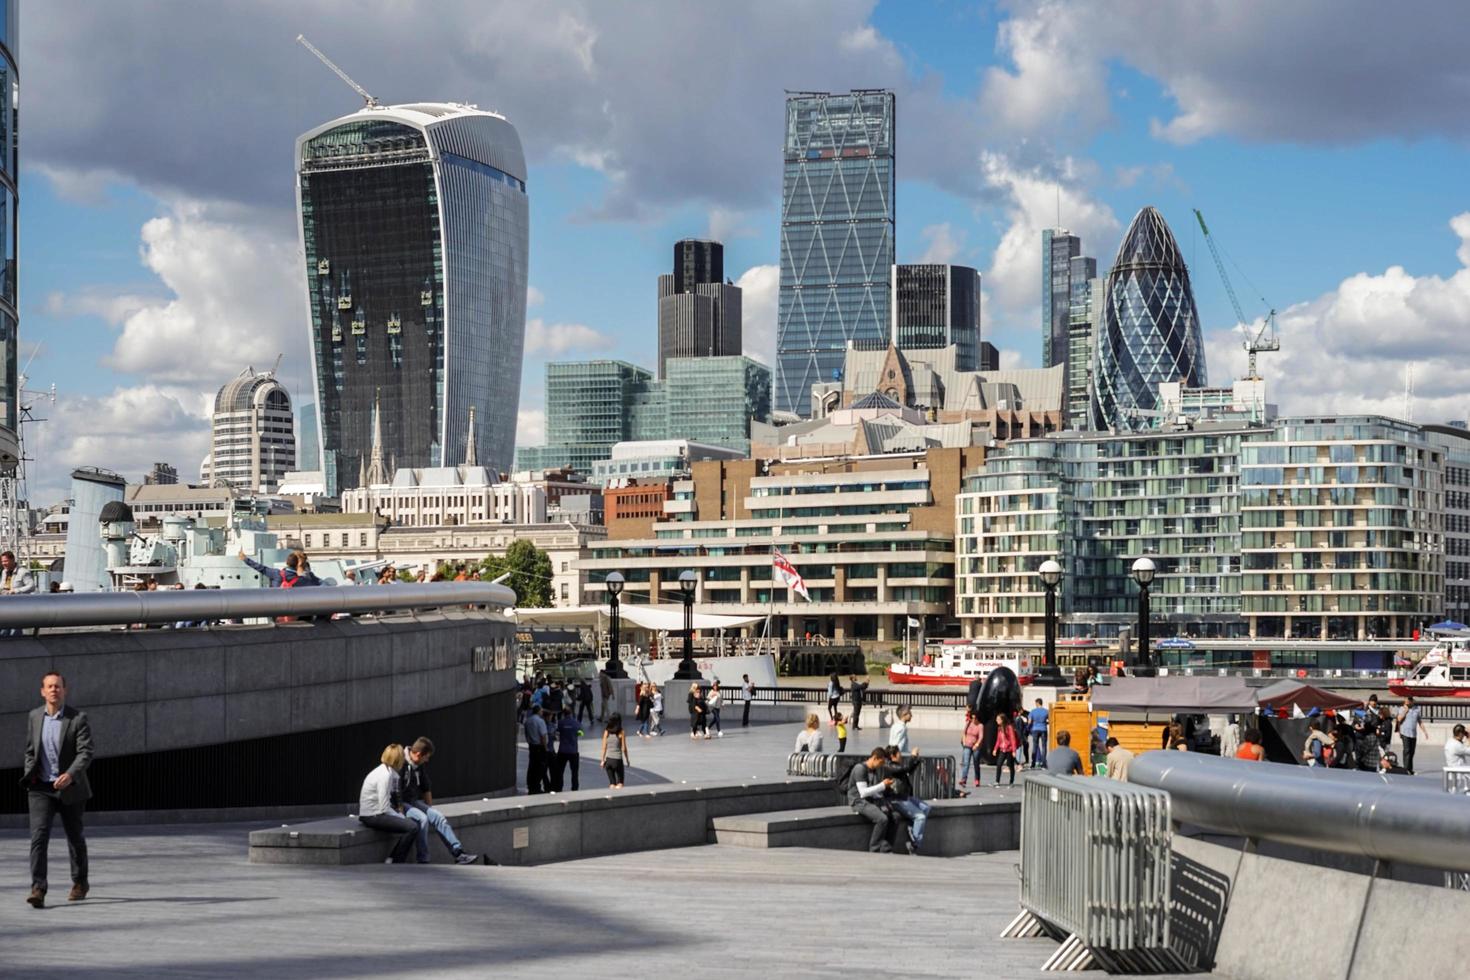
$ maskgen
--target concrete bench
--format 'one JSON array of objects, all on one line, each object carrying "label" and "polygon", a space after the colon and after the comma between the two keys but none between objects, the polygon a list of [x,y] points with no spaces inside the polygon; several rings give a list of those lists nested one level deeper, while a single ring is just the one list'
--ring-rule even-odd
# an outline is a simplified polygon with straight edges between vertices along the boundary
[{"label": "concrete bench", "polygon": [[[712,821],[716,843],[759,848],[782,847],[806,847],[866,851],[872,824],[846,806],[821,807],[718,817]],[[924,855],[949,857],[972,853],[1015,849],[1019,847],[1021,802],[1019,796],[1009,797],[968,798],[933,801],[925,832]]]},{"label": "concrete bench", "polygon": [[[787,811],[831,805],[835,794],[829,782],[794,779],[768,782],[746,781],[697,784],[664,784],[613,791],[604,789],[549,795],[508,797],[449,803],[436,807],[445,815],[467,851],[486,855],[500,865],[537,864],[601,855],[706,844],[712,841],[711,821],[730,816],[775,810]],[[253,831],[249,834],[249,861],[253,863],[329,865],[380,863],[390,855],[393,839],[389,834],[364,827],[356,818],[342,817]],[[448,851],[430,830],[430,855],[435,862],[448,862]]]}]

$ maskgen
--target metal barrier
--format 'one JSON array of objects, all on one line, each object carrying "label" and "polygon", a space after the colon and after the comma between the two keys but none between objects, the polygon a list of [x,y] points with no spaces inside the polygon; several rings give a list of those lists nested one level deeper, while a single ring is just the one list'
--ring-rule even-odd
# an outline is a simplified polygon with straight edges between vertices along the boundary
[{"label": "metal barrier", "polygon": [[[1452,767],[1444,770],[1442,774],[1444,792],[1453,794],[1470,796],[1470,768]],[[1445,871],[1446,887],[1464,891],[1470,891],[1470,871]]]},{"label": "metal barrier", "polygon": [[[913,795],[920,799],[947,799],[955,797],[955,780],[956,764],[953,755],[939,756],[920,756],[920,764],[911,777]],[[788,757],[787,775],[835,779],[858,763],[868,758],[868,754],[840,754],[797,752]]]},{"label": "metal barrier", "polygon": [[0,603],[0,628],[50,628],[259,619],[330,616],[338,613],[357,614],[480,605],[510,608],[517,599],[511,588],[486,582],[383,585],[379,586],[324,586],[307,588],[199,589],[7,596]]},{"label": "metal barrier", "polygon": [[[869,688],[864,701],[864,708],[875,707],[895,707],[905,704],[915,708],[949,708],[962,711],[967,705],[966,690],[944,691]],[[780,686],[776,687],[756,687],[755,703],[786,704],[794,703],[809,704],[823,704],[826,700],[826,687],[797,687]],[[851,704],[850,693],[845,687],[841,700],[842,704]]]},{"label": "metal barrier", "polygon": [[1170,946],[1171,818],[1169,794],[1117,781],[1029,772],[1024,782],[1021,839],[1021,912],[1005,930],[1002,937],[1048,935],[1065,939],[1042,969],[1081,970],[1097,965],[1112,972],[1188,971],[1189,967]]},{"label": "metal barrier", "polygon": [[1155,751],[1140,754],[1129,767],[1129,782],[1169,792],[1175,820],[1241,838],[1275,841],[1315,849],[1437,869],[1470,872],[1470,805],[1433,789],[1432,782],[1414,777],[1261,763],[1183,752]]}]

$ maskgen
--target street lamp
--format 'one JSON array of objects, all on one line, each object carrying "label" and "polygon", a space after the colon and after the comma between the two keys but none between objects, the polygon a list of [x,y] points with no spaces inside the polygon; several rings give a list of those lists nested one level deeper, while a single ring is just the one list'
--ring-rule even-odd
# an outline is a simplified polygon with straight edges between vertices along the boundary
[{"label": "street lamp", "polygon": [[610,627],[610,650],[607,664],[604,669],[609,678],[624,679],[628,676],[619,658],[619,629],[620,625],[619,612],[619,597],[625,582],[624,576],[615,571],[609,573],[604,580],[608,596]]},{"label": "street lamp", "polygon": [[1131,575],[1140,588],[1139,609],[1139,656],[1138,665],[1142,670],[1136,670],[1134,674],[1152,675],[1152,665],[1150,643],[1150,626],[1149,589],[1157,570],[1154,561],[1147,557],[1140,557],[1131,566]]},{"label": "street lamp", "polygon": [[1056,661],[1056,640],[1057,624],[1056,591],[1063,575],[1063,568],[1055,559],[1048,559],[1040,565],[1037,573],[1041,580],[1045,590],[1045,621],[1044,628],[1045,642],[1043,663],[1038,674],[1042,683],[1060,685],[1062,676]]},{"label": "street lamp", "polygon": [[677,680],[702,680],[693,658],[693,612],[698,575],[690,570],[684,570],[678,577],[678,582],[684,607],[684,632],[683,655],[674,677]]}]

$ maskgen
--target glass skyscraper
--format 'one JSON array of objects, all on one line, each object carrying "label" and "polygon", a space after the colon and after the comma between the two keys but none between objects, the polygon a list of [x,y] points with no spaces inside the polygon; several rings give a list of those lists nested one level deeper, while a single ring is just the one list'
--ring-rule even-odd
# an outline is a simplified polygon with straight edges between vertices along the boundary
[{"label": "glass skyscraper", "polygon": [[1097,368],[1094,380],[1097,424],[1102,428],[1135,429],[1151,427],[1158,403],[1158,384],[1179,381],[1191,388],[1207,384],[1205,358],[1201,329],[1188,271],[1170,229],[1156,209],[1146,206],[1134,217],[1107,278],[1097,348]]},{"label": "glass skyscraper", "polygon": [[297,140],[298,199],[309,303],[319,443],[329,493],[359,485],[371,450],[374,404],[381,405],[383,452],[391,467],[455,466],[466,458],[469,409],[476,409],[476,457],[492,471],[510,468],[515,442],[525,324],[529,218],[524,157],[516,130],[503,116],[467,105],[434,103],[368,107],[312,129]]},{"label": "glass skyscraper", "polygon": [[1081,256],[1081,238],[1063,229],[1043,229],[1042,234],[1042,329],[1043,333],[1042,368],[1048,368],[1068,361],[1071,294],[1071,264],[1073,259]]},{"label": "glass skyscraper", "polygon": [[725,280],[722,244],[714,241],[687,239],[675,243],[673,273],[658,276],[658,378],[666,377],[666,362],[672,358],[742,355],[742,290]]},{"label": "glass skyscraper", "polygon": [[955,368],[962,371],[977,371],[981,333],[981,278],[979,272],[969,267],[944,264],[901,264],[893,266],[891,288],[892,344],[900,350],[936,349],[955,345],[956,349]]},{"label": "glass skyscraper", "polygon": [[840,377],[849,341],[882,346],[889,336],[889,269],[894,263],[895,95],[884,90],[855,90],[845,95],[816,92],[787,93],[781,230],[775,410],[809,415],[811,385]]},{"label": "glass skyscraper", "polygon": [[4,262],[0,274],[0,473],[10,473],[19,463],[18,305],[17,301],[18,279],[17,252],[18,226],[18,70],[15,53],[18,49],[17,21],[19,0],[0,0],[0,90],[0,168],[0,261]]}]

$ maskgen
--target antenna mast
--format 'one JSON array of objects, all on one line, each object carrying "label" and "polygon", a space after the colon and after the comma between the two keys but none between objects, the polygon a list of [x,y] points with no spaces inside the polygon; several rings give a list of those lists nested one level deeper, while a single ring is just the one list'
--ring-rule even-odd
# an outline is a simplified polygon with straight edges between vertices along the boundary
[{"label": "antenna mast", "polygon": [[315,56],[358,94],[363,98],[367,107],[381,107],[381,103],[348,75],[300,33],[296,40]]}]

